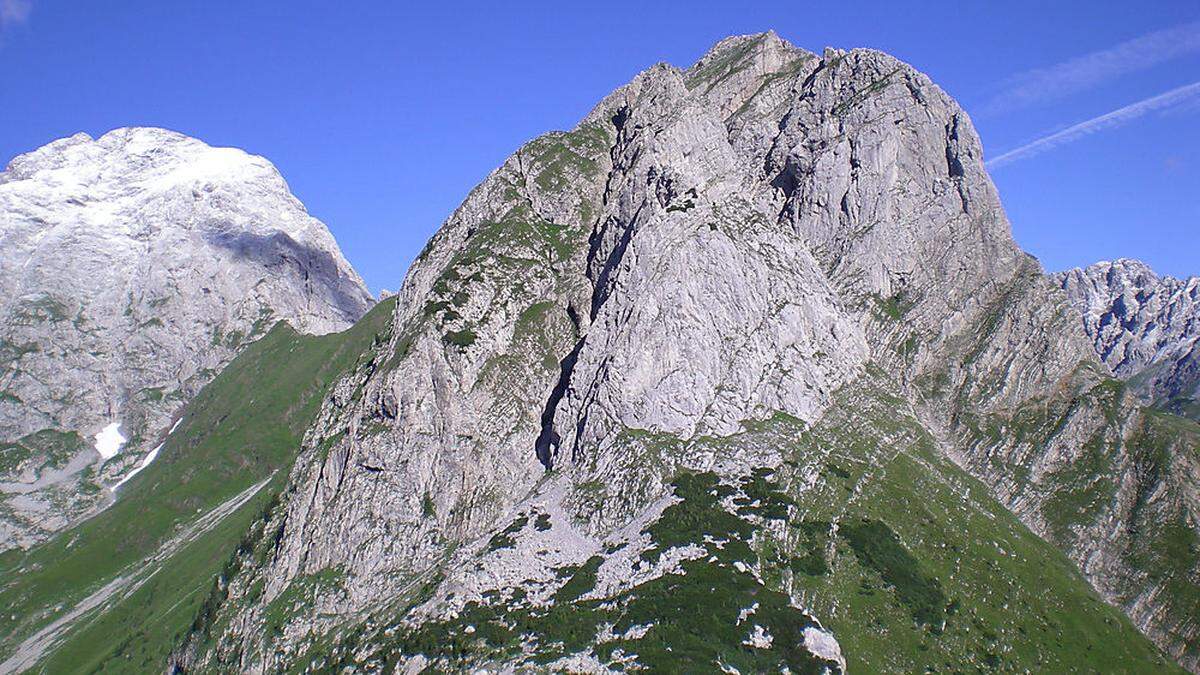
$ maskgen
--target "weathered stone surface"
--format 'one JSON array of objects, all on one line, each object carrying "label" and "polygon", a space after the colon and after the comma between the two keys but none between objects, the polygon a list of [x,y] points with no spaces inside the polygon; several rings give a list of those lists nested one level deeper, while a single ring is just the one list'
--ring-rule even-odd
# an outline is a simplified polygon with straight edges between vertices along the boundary
[{"label": "weathered stone surface", "polygon": [[1151,402],[1175,399],[1200,399],[1200,277],[1181,280],[1157,275],[1145,264],[1135,260],[1120,259],[1054,275],[1082,315],[1084,329],[1093,340],[1096,351],[1117,376],[1130,382],[1134,390]]},{"label": "weathered stone surface", "polygon": [[[0,547],[31,544],[111,498],[108,489],[160,442],[183,404],[246,344],[283,319],[304,332],[323,333],[341,329],[358,320],[373,300],[323,224],[309,216],[270,162],[232,148],[216,148],[174,132],[150,128],[117,129],[95,140],[81,133],[15,158],[0,177],[0,436],[3,471],[0,477]],[[116,423],[127,442],[114,457],[102,457],[94,447],[94,435]]]},{"label": "weathered stone surface", "polygon": [[[282,534],[270,556],[233,585],[229,630],[207,648],[192,642],[179,658],[233,669],[268,670],[298,659],[311,634],[357,624],[368,611],[397,614],[412,627],[521,580],[549,580],[556,565],[581,565],[608,542],[629,542],[662,512],[679,469],[712,471],[728,480],[785,461],[780,446],[717,442],[773,419],[800,426],[842,424],[830,408],[868,372],[894,389],[873,406],[875,431],[890,424],[878,405],[891,405],[906,422],[901,439],[959,463],[1037,533],[1065,551],[1097,589],[1183,665],[1196,669],[1199,629],[1194,620],[1196,499],[1195,429],[1180,419],[1145,412],[1097,358],[1066,293],[1015,245],[968,116],[922,73],[872,49],[809,54],[765,33],[724,40],[690,70],[655,65],[609,96],[571,132],[545,135],[523,147],[473,191],[418,258],[401,289],[391,340],[326,403],[291,476],[289,494],[269,526]],[[497,568],[478,560],[513,518],[535,503],[572,526]],[[333,568],[342,576],[337,591],[313,596],[322,620],[287,622],[276,634],[264,630],[290,589]],[[1177,533],[1190,553],[1168,563],[1142,554]],[[796,478],[800,490],[819,489],[815,474]],[[857,442],[844,428],[821,431]],[[896,434],[877,433],[876,444],[896,440]],[[699,552],[682,546],[673,562]],[[590,660],[569,667],[598,670]]]}]

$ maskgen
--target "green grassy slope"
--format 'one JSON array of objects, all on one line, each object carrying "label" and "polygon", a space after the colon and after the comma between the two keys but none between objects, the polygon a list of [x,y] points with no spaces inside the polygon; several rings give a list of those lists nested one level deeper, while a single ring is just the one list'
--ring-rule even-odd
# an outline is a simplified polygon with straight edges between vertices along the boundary
[{"label": "green grassy slope", "polygon": [[1156,406],[1165,411],[1200,422],[1200,399],[1190,398],[1175,398],[1167,401],[1161,402]]},{"label": "green grassy slope", "polygon": [[0,605],[7,609],[0,618],[0,659],[9,657],[23,640],[114,578],[126,574],[204,514],[273,475],[267,486],[216,526],[169,556],[159,570],[133,593],[81,618],[41,665],[51,672],[110,670],[144,672],[163,668],[167,654],[189,627],[220,569],[283,481],[307,430],[331,384],[358,364],[389,327],[394,300],[381,302],[353,328],[338,334],[317,337],[301,335],[282,322],[249,347],[190,403],[176,432],[170,436],[156,461],[121,489],[113,506],[29,552],[9,551],[0,562]]},{"label": "green grassy slope", "polygon": [[798,530],[787,537],[786,549],[818,557],[824,564],[790,575],[790,583],[828,623],[846,651],[851,670],[906,672],[971,668],[1041,672],[1093,671],[1168,672],[1175,668],[1118,609],[1102,602],[1063,553],[1034,535],[989,495],[988,488],[936,453],[934,442],[901,400],[890,395],[882,378],[848,389],[824,419],[801,434],[783,479],[792,483],[815,472],[822,477],[815,488],[798,493],[797,501],[804,514]]},{"label": "green grassy slope", "polygon": [[[1136,406],[1126,395],[1127,385],[1111,378],[1089,376],[1087,366],[1080,366],[1077,382],[1048,398],[1029,401],[1012,413],[978,416],[959,410],[972,446],[969,456],[988,475],[1003,477],[1012,493],[1011,502],[1039,504],[1038,515],[1045,524],[1047,540],[1076,559],[1089,552],[1095,532],[1108,532],[1115,517],[1124,525],[1109,542],[1108,550],[1121,564],[1107,567],[1106,592],[1124,607],[1134,606],[1154,592],[1155,617],[1148,632],[1186,663],[1200,655],[1200,640],[1195,631],[1195,617],[1200,616],[1200,542],[1191,523],[1189,493],[1194,492],[1194,468],[1200,460],[1200,424],[1175,414]],[[1060,444],[1064,430],[1086,438],[1070,462],[1035,475],[1029,470],[1039,456]]]}]

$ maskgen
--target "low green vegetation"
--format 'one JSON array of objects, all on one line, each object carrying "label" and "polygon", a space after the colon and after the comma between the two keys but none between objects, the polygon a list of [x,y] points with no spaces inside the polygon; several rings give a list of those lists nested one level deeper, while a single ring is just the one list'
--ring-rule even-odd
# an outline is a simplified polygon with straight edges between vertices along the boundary
[{"label": "low green vegetation", "polygon": [[474,331],[469,328],[457,331],[449,331],[443,335],[443,339],[446,344],[461,348],[465,348],[470,346],[475,343],[477,337]]},{"label": "low green vegetation", "polygon": [[[1002,364],[993,372],[975,374],[956,391],[943,389],[938,395],[955,415],[972,456],[986,458],[992,477],[1013,502],[1040,503],[1039,513],[1049,542],[1077,556],[1092,549],[1088,538],[1110,532],[1112,514],[1119,512],[1129,525],[1107,547],[1132,574],[1123,580],[1102,579],[1115,604],[1126,605],[1140,601],[1153,591],[1161,612],[1155,623],[1166,628],[1156,636],[1170,642],[1172,651],[1200,656],[1200,640],[1184,638],[1185,632],[1170,627],[1189,625],[1200,610],[1200,585],[1180,581],[1200,577],[1200,556],[1184,548],[1171,558],[1149,554],[1174,537],[1172,524],[1186,518],[1185,492],[1200,445],[1200,426],[1174,413],[1141,408],[1128,393],[1130,385],[1111,378],[1095,361],[1080,362],[1061,387],[1046,398],[1028,401],[1015,410],[979,415],[972,412],[987,407],[979,402],[1000,388],[1010,374]],[[971,330],[958,349],[971,362],[986,352],[986,340],[978,337],[1015,318],[1011,315],[1026,293],[1037,291],[1023,273],[1004,294],[1004,301],[988,310],[979,327]],[[1058,458],[1034,476],[1029,458],[1047,455]]]},{"label": "low green vegetation", "polygon": [[[668,573],[610,597],[582,599],[592,592],[605,556],[595,555],[578,567],[558,570],[566,580],[548,605],[532,604],[523,588],[468,604],[452,619],[429,622],[415,629],[386,631],[394,637],[352,635],[323,662],[308,667],[330,670],[379,668],[389,672],[405,658],[420,655],[434,660],[431,669],[459,671],[499,659],[553,669],[555,660],[574,654],[590,654],[609,666],[653,672],[714,672],[725,666],[748,672],[818,673],[828,664],[803,649],[805,628],[815,625],[810,618],[791,604],[786,594],[764,587],[744,564],[755,557],[750,545],[754,527],[721,505],[722,496],[740,494],[736,488],[721,484],[714,473],[682,473],[672,485],[679,500],[649,529],[659,550],[689,544],[707,548],[707,556],[682,562],[681,571]],[[769,644],[752,642],[755,626],[770,638]],[[612,638],[596,643],[602,626],[611,626]],[[354,656],[368,646],[369,657],[361,661]]]},{"label": "low green vegetation", "polygon": [[[1186,625],[1200,614],[1200,551],[1200,541],[1194,525],[1183,512],[1160,510],[1164,495],[1178,495],[1178,491],[1188,489],[1187,481],[1195,479],[1185,474],[1181,476],[1176,473],[1200,460],[1200,424],[1171,414],[1148,412],[1144,417],[1139,431],[1128,443],[1136,461],[1137,473],[1142,479],[1131,514],[1132,528],[1131,562],[1152,581],[1164,585],[1163,602],[1170,614],[1170,625]],[[1200,639],[1182,642],[1187,654],[1200,656]]]},{"label": "low green vegetation", "polygon": [[659,519],[649,526],[645,531],[656,543],[641,554],[642,559],[655,564],[663,551],[709,537],[715,538],[724,535],[732,550],[725,553],[743,560],[750,559],[750,548],[744,543],[752,534],[751,524],[719,506],[718,499],[732,492],[731,488],[720,486],[714,473],[683,474],[674,482],[675,494],[682,499],[667,508]]},{"label": "low green vegetation", "polygon": [[64,431],[56,429],[44,429],[23,437],[12,443],[0,444],[0,476],[20,469],[33,468],[36,474],[46,470],[60,469],[66,466],[69,461],[86,447],[85,441],[75,431]]},{"label": "low green vegetation", "polygon": [[1118,488],[1118,476],[1114,469],[1115,458],[1120,451],[1115,443],[1106,443],[1103,437],[1098,436],[1085,445],[1081,456],[1061,469],[1049,475],[1046,480],[1051,484],[1054,491],[1045,501],[1041,511],[1055,540],[1067,544],[1073,544],[1077,538],[1076,528],[1080,525],[1091,522],[1100,516],[1116,495]]},{"label": "low green vegetation", "polygon": [[0,373],[6,373],[17,369],[18,361],[27,354],[36,353],[40,352],[40,348],[38,344],[34,342],[21,343],[15,342],[0,338]]},{"label": "low green vegetation", "polygon": [[900,71],[899,66],[888,73],[873,81],[865,87],[853,93],[843,101],[838,103],[833,109],[833,115],[840,117],[857,107],[870,98],[880,93],[890,85],[894,76]]},{"label": "low green vegetation", "polygon": [[286,588],[266,605],[264,612],[264,621],[265,629],[269,635],[280,635],[284,626],[294,618],[311,614],[315,599],[319,594],[340,587],[345,576],[344,572],[338,568],[326,568],[315,573],[299,576],[291,579]]},{"label": "low green vegetation", "polygon": [[874,300],[877,314],[882,317],[892,321],[900,321],[915,305],[914,301],[906,297],[904,293],[897,293],[886,298],[878,295],[872,296]]},{"label": "low green vegetation", "polygon": [[571,602],[577,600],[583,595],[594,588],[598,570],[605,560],[603,556],[591,556],[581,567],[571,570],[571,575],[569,579],[554,595],[555,604]]},{"label": "low green vegetation", "polygon": [[747,40],[735,47],[726,49],[716,54],[714,58],[688,74],[686,84],[689,89],[694,90],[703,87],[705,94],[711,91],[719,84],[740,71],[751,66],[753,62],[752,55],[765,39],[765,36],[756,36]]},{"label": "low green vegetation", "polygon": [[[670,549],[700,547],[670,572],[603,598],[594,594],[598,572],[622,547],[613,545],[579,565],[556,570],[561,583],[547,604],[532,603],[525,589],[485,594],[483,601],[469,603],[457,616],[406,629],[398,626],[377,634],[356,633],[331,651],[320,667],[391,668],[418,654],[427,657],[433,670],[463,670],[498,661],[554,669],[556,660],[569,655],[589,655],[612,668],[705,673],[727,665],[745,672],[815,672],[823,664],[803,649],[805,628],[815,624],[788,599],[800,595],[838,640],[852,672],[1075,671],[1178,672],[1118,611],[1098,598],[1063,555],[1028,531],[990,496],[985,487],[937,454],[931,438],[872,370],[865,380],[844,390],[829,416],[811,427],[785,416],[748,424],[744,433],[729,438],[700,440],[719,455],[742,448],[779,447],[784,454],[784,465],[724,479],[711,472],[680,472],[671,483],[675,499],[643,532],[653,541],[634,561],[639,570],[659,564]],[[1162,543],[1159,558],[1189,554],[1197,543],[1183,535]],[[509,538],[538,517],[525,513],[496,536]],[[794,488],[815,470],[826,478],[804,489]]]},{"label": "low green vegetation", "polygon": [[830,531],[831,523],[826,521],[812,521],[806,520],[795,524],[795,555],[788,560],[788,568],[795,573],[811,576],[820,576],[826,574],[830,571],[829,563],[826,557],[826,552],[830,544]]},{"label": "low green vegetation", "polygon": [[505,549],[509,549],[514,547],[516,543],[513,537],[524,529],[529,523],[529,515],[522,514],[515,519],[508,527],[494,535],[489,541],[487,550],[490,552]]},{"label": "low green vegetation", "polygon": [[600,170],[596,159],[607,153],[610,143],[609,132],[603,124],[593,122],[571,132],[548,134],[530,143],[522,152],[530,157],[535,167],[534,183],[543,191],[556,192],[568,190],[576,176],[595,177]]},{"label": "low green vegetation", "polygon": [[[810,601],[814,615],[823,618],[841,644],[851,672],[943,672],[985,670],[1047,672],[1084,671],[1175,672],[1174,666],[1116,609],[1099,598],[1064,554],[1034,535],[992,498],[986,487],[940,456],[934,441],[891,390],[887,378],[874,368],[859,382],[844,389],[823,420],[802,431],[775,480],[797,501],[793,511],[804,515],[777,545],[789,552],[783,583]],[[786,489],[816,472],[826,477],[813,487],[795,493]]]},{"label": "low green vegetation", "polygon": [[118,575],[128,574],[204,513],[273,475],[272,479],[255,497],[207,531],[167,556],[156,573],[126,596],[116,596],[100,610],[85,614],[38,665],[48,672],[145,672],[161,669],[170,650],[183,638],[202,611],[213,584],[250,527],[281,486],[306,431],[333,381],[374,356],[370,348],[389,327],[392,299],[378,304],[364,319],[344,333],[316,337],[300,335],[282,322],[245,350],[189,404],[179,429],[169,437],[156,461],[122,488],[115,504],[89,520],[24,553],[5,556],[0,563],[0,603],[7,609],[0,618],[0,649],[4,658],[31,633]]},{"label": "low green vegetation", "polygon": [[56,323],[66,321],[69,315],[69,309],[64,303],[48,295],[43,294],[34,298],[21,301],[13,311],[10,320],[19,325],[34,325],[46,322]]},{"label": "low green vegetation", "polygon": [[901,543],[896,534],[882,521],[864,518],[856,521],[842,523],[838,532],[851,547],[863,566],[877,572],[885,583],[895,589],[898,599],[909,609],[917,623],[933,627],[936,632],[940,632],[945,619],[945,608],[948,603],[939,581],[923,572],[919,563]]},{"label": "low green vegetation", "polygon": [[753,515],[770,520],[789,520],[789,508],[796,506],[795,500],[785,493],[779,490],[779,486],[771,479],[774,473],[771,469],[758,468],[742,481],[741,487],[745,496],[734,500],[734,504],[740,507],[737,512],[742,515]]},{"label": "low green vegetation", "polygon": [[1159,403],[1156,407],[1164,411],[1200,422],[1200,399],[1184,397],[1177,397]]}]

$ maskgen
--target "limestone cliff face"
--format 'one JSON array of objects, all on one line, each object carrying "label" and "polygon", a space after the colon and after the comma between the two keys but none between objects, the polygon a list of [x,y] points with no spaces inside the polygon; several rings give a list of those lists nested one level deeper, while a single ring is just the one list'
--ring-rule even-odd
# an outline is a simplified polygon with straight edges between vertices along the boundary
[{"label": "limestone cliff face", "polygon": [[[109,498],[108,489],[159,443],[184,403],[246,344],[283,319],[304,332],[323,333],[342,329],[359,319],[373,300],[323,224],[308,215],[270,162],[231,148],[216,148],[174,132],[150,128],[117,129],[95,140],[81,133],[15,158],[0,177],[0,442],[4,442],[0,487],[5,499],[0,516],[0,546],[29,545]],[[94,436],[103,435],[98,454]]]},{"label": "limestone cliff face", "polygon": [[[768,34],[726,39],[688,70],[658,64],[603,100],[573,131],[543,136],[523,146],[471,194],[424,250],[401,289],[390,341],[328,401],[292,473],[288,496],[271,523],[280,535],[269,560],[231,590],[262,589],[259,599],[232,610],[231,628],[211,651],[189,651],[186,659],[263,670],[294,659],[315,622],[290,623],[271,652],[257,625],[301,583],[334,568],[346,579],[336,594],[315,594],[318,633],[386,605],[418,624],[433,605],[412,598],[413,589],[436,579],[437,599],[453,607],[508,584],[552,574],[551,564],[577,564],[627,541],[667,508],[671,479],[683,469],[736,477],[761,466],[799,472],[781,444],[730,441],[763,425],[823,429],[840,417],[860,438],[933,447],[978,478],[1033,530],[1064,549],[1105,597],[1124,608],[1159,645],[1194,669],[1198,631],[1185,594],[1174,597],[1171,584],[1196,573],[1195,557],[1163,567],[1139,558],[1139,547],[1176,525],[1195,537],[1195,432],[1167,432],[1114,382],[1094,353],[1065,292],[1015,245],[968,116],[925,76],[886,54],[868,50],[811,54]],[[478,559],[482,542],[532,505],[548,510],[547,530],[557,537],[530,550],[521,565],[494,569]],[[823,484],[812,474],[795,475],[792,489],[815,496]],[[856,405],[875,411],[869,420],[846,415]]]}]

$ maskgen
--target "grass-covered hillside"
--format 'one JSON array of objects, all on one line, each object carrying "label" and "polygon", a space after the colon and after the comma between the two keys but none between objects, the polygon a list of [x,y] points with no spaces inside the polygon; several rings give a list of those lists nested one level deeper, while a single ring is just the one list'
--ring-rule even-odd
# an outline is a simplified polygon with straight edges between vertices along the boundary
[{"label": "grass-covered hillside", "polygon": [[47,672],[153,672],[163,669],[168,654],[188,631],[227,561],[282,485],[305,433],[331,385],[343,374],[368,362],[390,323],[394,300],[383,301],[356,325],[343,333],[315,337],[300,334],[282,322],[243,352],[188,405],[175,432],[168,437],[156,461],[117,491],[114,504],[90,519],[31,550],[5,552],[0,567],[0,673],[36,667]]}]

